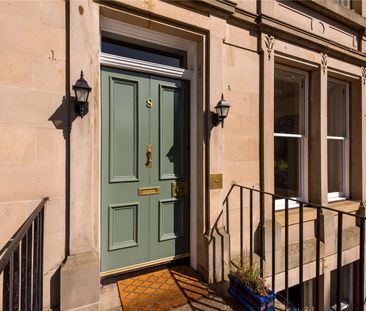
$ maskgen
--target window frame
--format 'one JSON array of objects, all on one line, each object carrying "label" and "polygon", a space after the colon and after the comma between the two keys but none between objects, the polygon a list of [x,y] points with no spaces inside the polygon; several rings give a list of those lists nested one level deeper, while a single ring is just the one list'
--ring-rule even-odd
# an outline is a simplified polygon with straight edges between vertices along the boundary
[{"label": "window frame", "polygon": [[[301,197],[293,197],[289,199],[302,201],[306,201],[308,197],[308,133],[308,125],[309,93],[309,73],[306,71],[292,67],[287,66],[280,64],[275,64],[274,71],[278,69],[295,73],[304,75],[304,105],[303,112],[304,114],[303,118],[304,125],[303,134],[296,134],[276,133],[273,127],[273,132],[274,138],[279,137],[296,138],[300,139],[300,166],[299,170],[300,174],[299,181]],[[285,199],[276,199],[275,202],[275,211],[285,210]],[[288,208],[295,208],[299,206],[298,202],[290,200],[288,203]],[[273,120],[274,118],[274,108],[273,110]],[[275,180],[274,182],[274,189],[275,187]]]},{"label": "window frame", "polygon": [[[327,194],[328,202],[332,202],[344,200],[348,199],[349,195],[349,174],[350,169],[349,164],[349,156],[350,152],[349,147],[349,135],[350,131],[349,126],[350,126],[349,121],[350,114],[349,113],[350,89],[350,85],[349,82],[335,78],[329,77],[327,83],[327,92],[328,90],[328,85],[329,81],[339,84],[344,85],[346,90],[345,99],[346,97],[345,103],[346,107],[345,108],[346,112],[345,121],[345,136],[331,136],[327,134],[327,146],[328,144],[328,140],[334,140],[343,141],[343,192],[328,192]],[[327,153],[327,166],[328,168],[329,156]],[[327,97],[327,106],[328,104],[328,95]],[[328,121],[328,112],[327,114],[327,123]],[[327,182],[329,187],[328,179]]]}]

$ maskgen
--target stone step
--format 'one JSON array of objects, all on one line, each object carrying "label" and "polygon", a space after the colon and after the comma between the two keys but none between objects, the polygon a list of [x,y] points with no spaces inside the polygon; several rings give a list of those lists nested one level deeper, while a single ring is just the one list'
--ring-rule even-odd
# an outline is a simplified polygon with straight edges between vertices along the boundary
[{"label": "stone step", "polygon": [[[359,228],[356,226],[343,229],[342,248],[343,251],[356,247],[359,243]],[[304,240],[303,245],[303,263],[305,264],[315,262],[316,258],[316,238],[315,237]],[[289,243],[288,250],[289,255],[288,260],[289,270],[299,266],[299,257],[300,251],[299,242],[292,242],[294,243]],[[320,257],[322,258],[336,254],[337,250],[337,231],[335,231],[333,241],[330,245],[329,240],[327,245],[321,241],[320,244]],[[276,273],[281,273],[285,271],[285,245],[282,245],[281,252],[281,256],[276,255]],[[270,275],[272,271],[272,263],[271,253],[267,254],[268,258],[265,259],[264,265],[265,269],[264,274],[266,277]],[[254,259],[259,266],[259,256],[255,254]]]},{"label": "stone step", "polygon": [[[303,235],[305,240],[315,237],[316,224],[316,220],[311,220],[303,223]],[[299,241],[299,223],[294,223],[289,226],[289,243],[294,243]],[[352,228],[356,227],[356,218],[348,215],[343,215],[343,230],[353,230]],[[281,238],[283,245],[285,240],[285,226],[281,226]],[[333,226],[337,231],[338,222],[337,215],[334,213]]]},{"label": "stone step", "polygon": [[[352,227],[346,228],[343,229],[342,244],[342,250],[344,251],[353,247],[357,246],[359,243],[359,229],[356,225]],[[316,260],[316,237],[304,240],[303,256],[304,264],[311,262]],[[289,268],[291,269],[299,265],[299,255],[300,251],[299,242],[289,243]],[[337,253],[337,231],[335,231],[335,236],[334,243],[331,247],[327,244],[327,250],[332,249],[331,253],[327,253],[327,256]],[[320,251],[321,257],[324,257],[325,251],[325,245],[322,241],[320,244]],[[282,245],[282,252],[281,265],[284,271],[284,263],[285,245]]]}]

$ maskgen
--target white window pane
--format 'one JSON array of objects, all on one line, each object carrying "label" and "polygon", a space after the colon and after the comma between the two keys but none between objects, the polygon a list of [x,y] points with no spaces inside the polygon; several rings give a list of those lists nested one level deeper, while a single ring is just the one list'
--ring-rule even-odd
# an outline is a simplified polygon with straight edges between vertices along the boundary
[{"label": "white window pane", "polygon": [[274,167],[275,171],[275,193],[279,195],[290,197],[301,197],[301,186],[300,182],[301,178],[301,160],[300,162],[301,139],[297,138],[281,137],[275,137],[275,163]]},{"label": "white window pane", "polygon": [[343,179],[344,173],[344,141],[338,140],[328,139],[328,192],[330,193],[335,192],[344,193],[344,183]]},{"label": "white window pane", "polygon": [[327,107],[328,121],[328,136],[333,136],[346,137],[346,85],[343,83],[338,83],[334,81],[328,81],[328,103]]},{"label": "white window pane", "polygon": [[276,67],[275,71],[274,92],[275,96],[274,101],[274,113],[275,117],[274,124],[274,133],[300,134],[304,134],[304,111],[305,91],[304,87],[305,75],[300,73],[284,70]]},{"label": "white window pane", "polygon": [[156,50],[154,47],[146,48],[143,43],[137,41],[133,43],[118,40],[118,37],[110,33],[103,33],[102,42],[101,46],[102,52],[115,55],[156,63],[169,66],[184,68],[186,67],[185,61],[186,55],[184,51],[172,49],[173,48],[165,48],[164,51],[160,50],[157,46]]}]

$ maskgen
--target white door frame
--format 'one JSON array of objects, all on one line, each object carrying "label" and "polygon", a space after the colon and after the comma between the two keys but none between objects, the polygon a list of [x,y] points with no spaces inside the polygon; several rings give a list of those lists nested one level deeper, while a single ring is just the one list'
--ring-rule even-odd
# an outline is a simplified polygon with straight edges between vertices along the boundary
[{"label": "white door frame", "polygon": [[149,29],[136,26],[101,16],[101,30],[109,33],[113,33],[124,37],[128,37],[156,44],[162,46],[170,47],[187,52],[187,69],[179,68],[113,55],[104,53],[100,53],[100,65],[104,65],[141,72],[148,73],[190,81],[190,264],[193,269],[197,270],[197,207],[198,157],[197,147],[198,142],[197,135],[197,99],[198,95],[197,82],[197,43],[192,41],[162,33]]}]

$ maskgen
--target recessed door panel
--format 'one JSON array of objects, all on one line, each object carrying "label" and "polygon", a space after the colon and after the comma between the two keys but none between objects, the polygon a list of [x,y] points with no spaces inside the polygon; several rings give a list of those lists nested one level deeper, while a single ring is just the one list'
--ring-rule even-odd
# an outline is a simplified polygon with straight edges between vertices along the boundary
[{"label": "recessed door panel", "polygon": [[159,132],[159,138],[160,152],[159,156],[160,162],[160,179],[176,179],[182,177],[182,163],[176,158],[182,154],[182,140],[185,138],[180,136],[180,131],[173,129],[178,129],[181,125],[181,118],[182,118],[180,106],[182,98],[182,88],[160,83],[159,88],[159,121],[160,125]]},{"label": "recessed door panel", "polygon": [[115,77],[110,77],[109,86],[110,84],[110,150],[110,182],[126,182],[138,180],[138,119],[138,81],[122,79]]},{"label": "recessed door panel", "polygon": [[184,231],[184,207],[183,200],[179,199],[170,199],[166,200],[161,200],[159,203],[159,242],[173,239],[177,239],[183,237],[185,232]]},{"label": "recessed door panel", "polygon": [[135,203],[110,205],[109,210],[109,224],[108,222],[109,230],[109,251],[119,249],[138,246],[138,239],[139,223],[138,219],[139,203],[137,202]]}]

